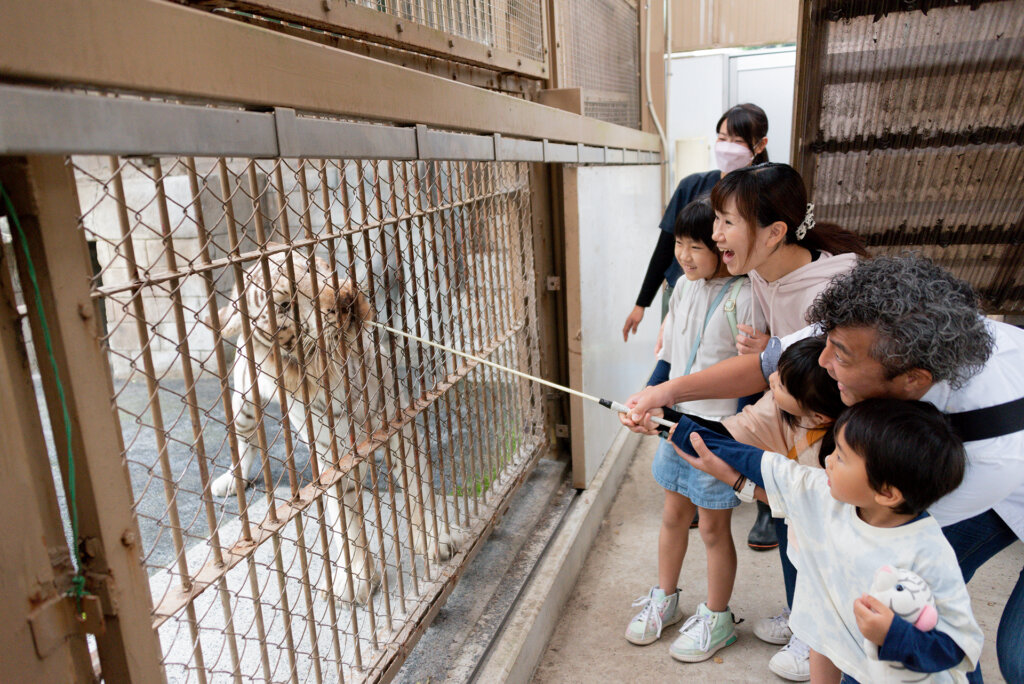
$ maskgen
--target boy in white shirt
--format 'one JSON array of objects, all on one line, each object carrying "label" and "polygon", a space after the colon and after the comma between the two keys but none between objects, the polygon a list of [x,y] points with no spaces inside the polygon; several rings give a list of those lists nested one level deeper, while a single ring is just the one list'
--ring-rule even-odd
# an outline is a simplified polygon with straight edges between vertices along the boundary
[{"label": "boy in white shirt", "polygon": [[[825,471],[800,465],[782,456],[733,442],[682,418],[672,438],[678,453],[685,461],[742,491],[763,486],[774,515],[789,519],[790,557],[799,570],[790,627],[811,649],[811,681],[837,681],[841,670],[844,682],[870,681],[864,638],[878,645],[878,659],[898,662],[912,672],[929,673],[928,682],[964,682],[980,658],[983,636],[971,612],[970,601],[953,552],[939,526],[924,510],[961,483],[965,465],[963,446],[939,411],[928,403],[872,398],[850,407],[835,424],[836,449],[827,459]],[[885,564],[915,572],[930,586],[935,598],[939,621],[934,631],[922,632],[866,593],[876,570]]]}]

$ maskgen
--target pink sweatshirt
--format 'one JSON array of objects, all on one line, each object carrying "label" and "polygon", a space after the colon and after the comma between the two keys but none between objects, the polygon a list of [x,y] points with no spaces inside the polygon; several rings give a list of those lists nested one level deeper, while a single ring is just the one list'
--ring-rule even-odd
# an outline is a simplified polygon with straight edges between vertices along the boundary
[{"label": "pink sweatshirt", "polygon": [[856,254],[848,253],[834,256],[822,251],[819,258],[770,283],[764,280],[755,270],[749,273],[755,301],[767,320],[768,330],[772,336],[781,337],[806,327],[805,314],[818,294],[827,287],[833,277],[849,272],[856,264],[858,258]]}]

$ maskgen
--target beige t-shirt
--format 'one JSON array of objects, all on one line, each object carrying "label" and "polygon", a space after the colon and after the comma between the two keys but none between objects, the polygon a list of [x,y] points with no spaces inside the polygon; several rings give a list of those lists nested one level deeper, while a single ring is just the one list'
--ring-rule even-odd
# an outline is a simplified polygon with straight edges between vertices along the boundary
[{"label": "beige t-shirt", "polygon": [[796,461],[802,465],[821,467],[818,458],[821,441],[817,438],[809,445],[808,429],[798,427],[794,429],[784,420],[779,409],[775,403],[770,389],[756,404],[745,406],[742,412],[722,419],[722,424],[735,440],[765,450],[786,455],[796,447]]}]

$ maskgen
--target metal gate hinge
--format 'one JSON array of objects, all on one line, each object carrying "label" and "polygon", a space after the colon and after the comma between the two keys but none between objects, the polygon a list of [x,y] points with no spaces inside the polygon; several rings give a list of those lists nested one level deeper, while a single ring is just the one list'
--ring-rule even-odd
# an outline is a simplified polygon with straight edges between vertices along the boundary
[{"label": "metal gate hinge", "polygon": [[565,424],[556,424],[555,429],[555,436],[558,438],[568,438],[570,435],[569,426]]},{"label": "metal gate hinge", "polygon": [[561,288],[561,278],[558,276],[548,276],[546,279],[546,289],[549,291],[559,291]]},{"label": "metal gate hinge", "polygon": [[40,659],[44,659],[58,649],[68,637],[75,635],[102,634],[105,630],[104,616],[99,596],[89,595],[82,597],[80,611],[77,599],[71,596],[59,595],[50,598],[38,606],[28,617],[36,652]]}]

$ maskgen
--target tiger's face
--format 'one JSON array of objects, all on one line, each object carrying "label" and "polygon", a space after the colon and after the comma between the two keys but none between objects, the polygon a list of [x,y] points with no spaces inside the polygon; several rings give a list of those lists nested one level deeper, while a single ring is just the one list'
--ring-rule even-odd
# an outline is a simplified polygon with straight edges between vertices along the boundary
[{"label": "tiger's face", "polygon": [[268,294],[261,286],[263,279],[261,265],[254,265],[247,275],[247,289],[249,312],[254,322],[253,333],[254,340],[269,348],[276,344],[286,360],[298,362],[301,356],[308,363],[313,355],[318,354],[318,340],[322,338],[328,357],[335,357],[354,341],[364,321],[370,320],[370,306],[351,278],[334,288],[329,264],[320,258],[315,258],[316,292],[306,259],[293,255],[295,281],[289,279],[286,254],[275,254],[268,258],[272,285]]}]

